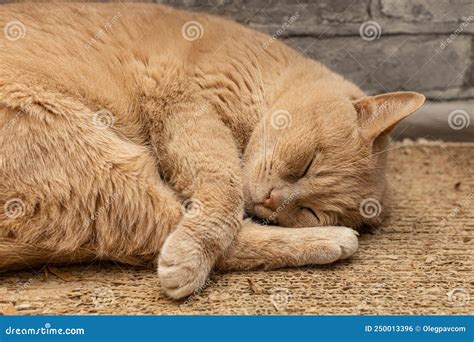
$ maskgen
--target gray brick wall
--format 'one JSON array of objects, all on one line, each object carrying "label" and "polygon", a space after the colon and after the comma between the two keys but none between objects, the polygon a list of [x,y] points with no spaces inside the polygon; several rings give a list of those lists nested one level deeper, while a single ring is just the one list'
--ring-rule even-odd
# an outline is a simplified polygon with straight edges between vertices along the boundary
[{"label": "gray brick wall", "polygon": [[421,92],[434,101],[474,99],[474,0],[320,0],[316,1],[300,0],[236,0],[162,0],[158,1],[177,7],[223,15],[233,18],[256,29],[273,35],[296,13],[298,18],[278,37],[303,53],[322,62],[355,82],[369,93],[403,90],[413,90]]},{"label": "gray brick wall", "polygon": [[[432,101],[474,100],[474,0],[250,0],[145,0],[142,2],[158,2],[181,8],[227,16],[256,29],[273,35],[279,32],[278,37],[303,53],[322,62],[353,81],[369,93],[376,93],[401,90],[412,90],[422,92]],[[295,15],[296,20],[282,28]],[[13,1],[0,0],[0,4]]]}]

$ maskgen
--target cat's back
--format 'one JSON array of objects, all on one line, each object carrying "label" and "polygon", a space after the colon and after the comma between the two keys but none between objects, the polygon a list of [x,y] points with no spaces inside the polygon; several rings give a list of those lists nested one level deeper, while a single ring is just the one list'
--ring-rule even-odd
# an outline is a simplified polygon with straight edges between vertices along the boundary
[{"label": "cat's back", "polygon": [[[155,47],[163,50],[173,49],[175,53],[181,45],[177,38],[178,29],[184,20],[189,20],[193,14],[189,12],[176,10],[170,7],[155,4],[115,3],[92,3],[88,4],[74,3],[21,3],[1,5],[0,24],[5,34],[0,39],[0,44],[3,58],[14,56],[21,59],[20,52],[26,57],[34,56],[46,63],[52,58],[69,57],[86,62],[101,59],[111,61],[119,51],[124,58],[128,57],[126,52],[135,53],[146,50],[152,51]],[[206,15],[196,14],[200,21],[205,19]],[[112,55],[106,56],[107,52]]]},{"label": "cat's back", "polygon": [[55,4],[51,3],[2,4],[0,14],[0,27],[4,27],[4,36],[0,38],[0,78],[15,74],[18,78],[27,71],[47,73],[52,79],[59,70],[62,76],[70,77],[81,74],[85,77],[98,78],[118,68],[123,74],[130,67],[146,67],[159,64],[159,60],[172,60],[177,64],[192,64],[204,56],[211,54],[223,46],[229,46],[247,40],[251,37],[263,39],[263,35],[251,31],[240,25],[224,19],[206,14],[177,10],[170,7],[154,4],[118,3],[113,4],[94,3],[90,4],[72,3]]},{"label": "cat's back", "polygon": [[250,44],[257,45],[267,37],[249,30],[240,25],[215,16],[178,10],[155,4],[118,3],[112,4],[95,3],[91,4],[71,3],[56,4],[48,3],[3,4],[0,13],[0,27],[4,27],[4,36],[0,38],[0,85],[11,82],[58,92],[81,98],[87,106],[96,103],[98,108],[113,105],[118,112],[129,110],[140,95],[141,88],[153,88],[164,82],[178,82],[181,74],[199,64],[207,66],[217,64],[232,54],[229,49],[241,50]]},{"label": "cat's back", "polygon": [[12,80],[18,83],[35,84],[50,89],[58,88],[59,91],[85,93],[88,89],[99,97],[106,91],[114,96],[122,93],[135,82],[131,77],[146,68],[152,55],[152,49],[158,49],[177,60],[180,48],[172,37],[173,29],[180,16],[180,12],[158,5],[136,4],[44,4],[4,4],[0,13],[0,26],[4,28],[4,35],[0,39],[0,81],[5,82]]}]

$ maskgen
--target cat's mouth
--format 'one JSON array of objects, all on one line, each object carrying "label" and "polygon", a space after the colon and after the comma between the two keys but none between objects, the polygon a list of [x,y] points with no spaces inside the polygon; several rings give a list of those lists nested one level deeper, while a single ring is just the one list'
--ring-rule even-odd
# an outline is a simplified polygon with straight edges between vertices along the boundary
[{"label": "cat's mouth", "polygon": [[263,224],[277,224],[277,217],[276,213],[260,204],[257,204],[253,206],[252,210],[246,210],[244,218],[251,218],[256,221]]},{"label": "cat's mouth", "polygon": [[245,199],[245,215],[263,224],[269,224],[276,225],[278,220],[277,221],[278,212],[276,211],[277,207],[272,203],[266,203],[268,196],[258,196],[250,191],[248,186],[243,186],[247,191],[244,190]]},{"label": "cat's mouth", "polygon": [[271,209],[267,208],[260,204],[256,204],[254,207],[254,211],[257,216],[264,219],[268,219],[275,215],[275,214]]}]

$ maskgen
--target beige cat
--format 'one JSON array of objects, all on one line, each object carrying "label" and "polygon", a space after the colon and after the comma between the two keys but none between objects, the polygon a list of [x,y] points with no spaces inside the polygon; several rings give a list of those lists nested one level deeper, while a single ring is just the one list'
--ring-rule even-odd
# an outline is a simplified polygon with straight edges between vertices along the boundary
[{"label": "beige cat", "polygon": [[[160,282],[167,294],[175,298],[185,297],[204,284],[211,269],[240,270],[330,263],[354,254],[358,245],[355,231],[343,226],[377,225],[382,216],[363,215],[360,204],[368,198],[385,203],[386,188],[384,176],[385,152],[391,127],[424,104],[424,96],[408,92],[366,97],[356,86],[316,62],[302,56],[277,41],[269,43],[269,37],[221,18],[144,4],[15,4],[1,6],[0,24],[5,34],[0,40],[0,180],[0,269],[5,270],[44,263],[104,259],[143,265],[157,265]],[[244,211],[281,227],[309,227],[297,229],[261,225],[242,219]]]}]

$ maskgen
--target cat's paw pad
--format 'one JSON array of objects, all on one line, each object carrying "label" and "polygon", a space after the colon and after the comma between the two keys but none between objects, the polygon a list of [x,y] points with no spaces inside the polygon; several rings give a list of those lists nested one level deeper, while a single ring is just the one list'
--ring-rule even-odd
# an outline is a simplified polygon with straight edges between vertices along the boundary
[{"label": "cat's paw pad", "polygon": [[158,265],[158,273],[161,285],[167,295],[173,298],[178,299],[191,295],[194,292],[204,286],[207,278],[212,267],[212,263],[206,257],[199,245],[190,239],[177,235],[176,232],[169,236],[161,250]]}]

